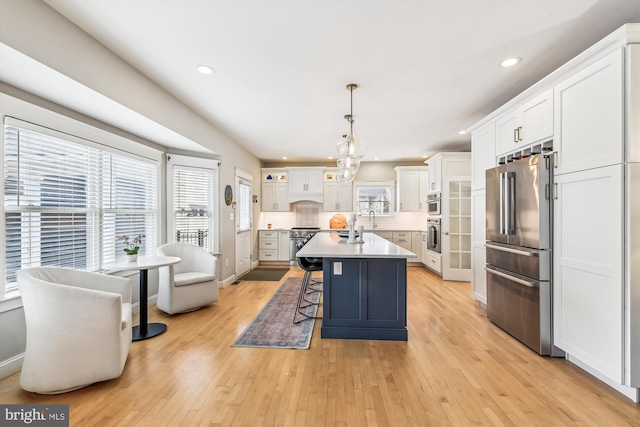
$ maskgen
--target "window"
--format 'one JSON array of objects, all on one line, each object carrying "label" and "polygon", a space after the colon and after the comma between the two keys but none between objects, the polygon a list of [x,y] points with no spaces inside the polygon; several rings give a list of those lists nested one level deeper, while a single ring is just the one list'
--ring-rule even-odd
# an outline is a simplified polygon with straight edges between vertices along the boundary
[{"label": "window", "polygon": [[393,193],[394,181],[366,182],[355,182],[355,190],[354,192],[356,211],[358,215],[368,215],[372,210],[375,215],[391,215],[391,208],[393,205]]},{"label": "window", "polygon": [[218,207],[215,202],[217,198],[218,178],[217,160],[192,158],[184,156],[171,155],[168,164],[168,188],[174,189],[168,196],[168,204],[171,208],[169,217],[174,219],[168,223],[169,235],[168,241],[184,242],[199,246],[210,252],[218,252],[217,218],[218,214]]},{"label": "window", "polygon": [[251,230],[251,220],[252,198],[251,194],[252,190],[251,182],[245,180],[241,178],[238,178],[238,191],[237,200],[238,230],[239,232]]},{"label": "window", "polygon": [[67,134],[5,117],[4,136],[4,267],[3,271],[4,295],[16,289],[16,271],[26,267],[43,266],[65,267],[91,271],[100,271],[105,263],[117,261],[125,256],[122,243],[116,240],[117,235],[144,235],[141,254],[153,255],[157,246],[157,185],[158,167],[157,162],[140,157],[100,149],[98,145]]}]

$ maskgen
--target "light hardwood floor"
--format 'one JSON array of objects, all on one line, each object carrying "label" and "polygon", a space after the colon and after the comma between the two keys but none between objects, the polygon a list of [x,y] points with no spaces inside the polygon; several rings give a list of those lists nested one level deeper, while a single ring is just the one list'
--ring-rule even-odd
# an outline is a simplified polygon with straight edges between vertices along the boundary
[{"label": "light hardwood floor", "polygon": [[[64,403],[70,405],[71,426],[496,426],[640,426],[640,407],[563,359],[540,357],[489,322],[484,311],[471,297],[469,283],[445,282],[424,268],[408,267],[408,342],[325,340],[319,338],[320,321],[317,321],[309,350],[235,348],[230,346],[283,282],[245,282],[221,289],[219,302],[207,308],[183,315],[168,316],[150,307],[150,320],[168,323],[168,332],[149,340],[133,343],[124,372],[120,378],[61,395],[44,396],[21,391],[16,374],[0,381],[0,403]],[[286,276],[302,276],[301,269],[293,268]]]}]

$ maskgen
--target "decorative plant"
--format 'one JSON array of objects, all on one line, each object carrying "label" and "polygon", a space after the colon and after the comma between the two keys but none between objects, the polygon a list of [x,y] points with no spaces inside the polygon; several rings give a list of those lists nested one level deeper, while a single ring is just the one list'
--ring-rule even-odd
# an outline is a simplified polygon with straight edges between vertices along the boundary
[{"label": "decorative plant", "polygon": [[124,251],[127,255],[137,254],[140,248],[141,243],[144,236],[141,234],[133,237],[127,236],[129,235],[116,236],[117,240],[123,241],[125,246]]}]

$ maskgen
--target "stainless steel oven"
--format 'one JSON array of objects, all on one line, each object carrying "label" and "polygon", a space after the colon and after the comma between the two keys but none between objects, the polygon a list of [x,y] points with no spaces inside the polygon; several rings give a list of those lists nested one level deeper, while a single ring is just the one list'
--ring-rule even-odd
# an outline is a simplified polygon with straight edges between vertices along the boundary
[{"label": "stainless steel oven", "polygon": [[427,196],[427,213],[432,216],[441,214],[441,192],[429,194]]},{"label": "stainless steel oven", "polygon": [[441,253],[441,218],[429,218],[427,221],[427,228],[428,232],[427,237],[427,243],[428,249],[436,252]]}]

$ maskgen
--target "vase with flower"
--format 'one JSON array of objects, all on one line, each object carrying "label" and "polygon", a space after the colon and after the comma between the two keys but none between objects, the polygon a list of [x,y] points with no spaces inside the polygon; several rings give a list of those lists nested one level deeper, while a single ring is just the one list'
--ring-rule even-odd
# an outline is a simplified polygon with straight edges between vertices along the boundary
[{"label": "vase with flower", "polygon": [[128,262],[133,262],[137,261],[139,251],[143,236],[144,235],[140,234],[133,237],[127,236],[129,235],[116,236],[116,239],[122,241],[125,247],[123,249],[126,254]]}]

